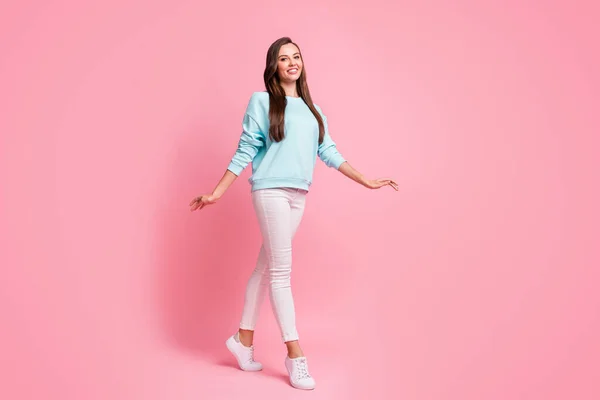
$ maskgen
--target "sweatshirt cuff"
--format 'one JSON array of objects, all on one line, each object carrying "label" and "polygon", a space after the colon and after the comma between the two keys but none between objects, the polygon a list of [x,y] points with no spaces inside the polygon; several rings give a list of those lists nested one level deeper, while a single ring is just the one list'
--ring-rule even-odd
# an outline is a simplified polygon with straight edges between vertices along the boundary
[{"label": "sweatshirt cuff", "polygon": [[339,169],[339,167],[346,161],[342,156],[338,154],[338,155],[332,158],[330,162],[331,167],[336,168],[334,169]]},{"label": "sweatshirt cuff", "polygon": [[231,162],[228,167],[227,169],[233,173],[237,176],[239,176],[242,172],[244,169],[244,168],[232,162]]}]

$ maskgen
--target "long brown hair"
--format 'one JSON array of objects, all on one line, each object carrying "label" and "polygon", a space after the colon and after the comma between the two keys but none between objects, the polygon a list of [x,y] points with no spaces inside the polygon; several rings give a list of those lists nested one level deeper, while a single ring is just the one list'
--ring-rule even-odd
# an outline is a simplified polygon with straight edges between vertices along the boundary
[{"label": "long brown hair", "polygon": [[[301,52],[299,46],[288,37],[282,37],[271,44],[268,50],[266,60],[266,65],[264,73],[264,83],[270,99],[269,117],[270,121],[269,135],[272,141],[279,142],[284,139],[285,135],[284,130],[284,115],[287,102],[285,91],[280,84],[279,76],[277,72],[279,51],[282,46],[288,44],[292,44],[297,47],[302,60]],[[306,78],[306,70],[303,62],[303,67],[300,76],[296,82],[296,87],[299,95],[307,105],[314,115],[318,123],[319,129],[319,144],[322,143],[325,131],[322,117],[315,107],[311,97]]]}]

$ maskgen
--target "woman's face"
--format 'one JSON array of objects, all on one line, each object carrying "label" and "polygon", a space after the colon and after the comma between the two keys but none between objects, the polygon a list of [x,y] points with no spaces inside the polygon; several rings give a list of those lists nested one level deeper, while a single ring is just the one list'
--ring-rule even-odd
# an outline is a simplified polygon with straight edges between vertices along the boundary
[{"label": "woman's face", "polygon": [[279,51],[277,69],[280,80],[284,82],[295,82],[300,76],[302,71],[303,65],[299,50],[295,45],[290,43],[282,46]]}]

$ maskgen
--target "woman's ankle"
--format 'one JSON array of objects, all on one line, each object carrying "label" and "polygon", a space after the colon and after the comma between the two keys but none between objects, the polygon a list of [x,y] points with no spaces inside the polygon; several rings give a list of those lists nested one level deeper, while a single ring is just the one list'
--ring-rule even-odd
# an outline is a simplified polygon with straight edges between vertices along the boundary
[{"label": "woman's ankle", "polygon": [[298,352],[289,352],[288,350],[288,358],[292,359],[302,357],[304,357],[304,353],[302,351]]},{"label": "woman's ankle", "polygon": [[253,343],[253,339],[254,331],[251,330],[239,329],[238,333],[238,337],[241,344],[247,347],[251,347]]},{"label": "woman's ankle", "polygon": [[298,342],[299,341],[289,341],[291,342],[286,342],[286,345],[288,353],[288,358],[293,359],[293,358],[304,357],[304,354]]}]

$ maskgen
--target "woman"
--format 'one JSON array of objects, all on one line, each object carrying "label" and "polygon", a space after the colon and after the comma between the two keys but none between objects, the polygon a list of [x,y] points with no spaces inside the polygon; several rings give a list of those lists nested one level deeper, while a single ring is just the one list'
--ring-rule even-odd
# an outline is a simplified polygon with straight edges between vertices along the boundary
[{"label": "woman", "polygon": [[255,268],[246,287],[244,306],[239,330],[225,342],[243,371],[259,371],[263,366],[253,358],[253,335],[259,310],[268,287],[272,308],[288,352],[285,362],[292,386],[301,389],[313,389],[316,383],[309,373],[306,359],[300,346],[290,281],[292,258],[292,240],[301,219],[317,156],[328,166],[337,169],[344,175],[370,189],[377,189],[387,185],[398,191],[398,185],[391,179],[368,180],[350,166],[338,151],[328,132],[327,121],[321,110],[311,99],[300,49],[290,38],[284,37],[274,42],[268,50],[264,80],[267,91],[254,93],[249,102],[243,121],[243,132],[228,168],[212,193],[194,198],[190,204],[192,211],[215,204],[251,161],[253,174],[250,179],[253,205],[258,219],[263,241]]}]

